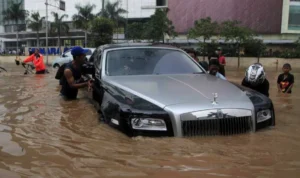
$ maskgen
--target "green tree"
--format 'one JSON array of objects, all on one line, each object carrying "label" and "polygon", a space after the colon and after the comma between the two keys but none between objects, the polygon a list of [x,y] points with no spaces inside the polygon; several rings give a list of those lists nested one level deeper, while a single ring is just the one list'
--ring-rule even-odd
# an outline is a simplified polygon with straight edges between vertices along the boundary
[{"label": "green tree", "polygon": [[[189,32],[188,34],[188,38],[192,38],[199,41],[200,42],[203,49],[203,51],[208,53],[207,48],[206,41],[211,39],[212,36],[217,34],[218,24],[217,22],[212,22],[211,18],[210,17],[206,17],[208,18],[197,20],[199,21],[195,21],[194,26]],[[200,38],[201,36],[203,40],[203,45],[198,38]],[[205,60],[205,53],[203,56],[203,60]]]},{"label": "green tree", "polygon": [[80,4],[76,4],[75,8],[78,10],[77,14],[73,15],[72,20],[73,18],[73,23],[76,27],[77,28],[84,30],[85,34],[85,47],[87,44],[87,35],[89,28],[90,30],[92,20],[93,20],[95,16],[92,12],[96,7],[95,5],[92,5],[88,3],[87,5],[81,6]]},{"label": "green tree", "polygon": [[127,38],[132,40],[135,41],[135,40],[139,40],[143,39],[144,34],[143,33],[144,29],[144,25],[143,23],[135,22],[133,23],[128,25],[127,30],[128,31]]},{"label": "green tree", "polygon": [[11,2],[10,6],[5,10],[3,12],[3,17],[5,21],[13,21],[15,24],[17,32],[16,34],[17,36],[17,51],[18,53],[19,43],[19,24],[20,26],[19,22],[26,19],[25,18],[28,16],[28,11],[24,9],[22,4],[23,4],[22,0],[19,2]]},{"label": "green tree", "polygon": [[68,33],[69,29],[69,27],[67,23],[63,21],[66,18],[68,18],[68,15],[66,14],[62,14],[64,15],[59,16],[59,14],[55,12],[52,12],[52,14],[54,17],[54,22],[51,23],[51,26],[50,31],[53,33],[57,33],[58,37],[58,41],[57,44],[60,50],[61,48],[61,35],[64,31],[64,33]]},{"label": "green tree", "polygon": [[98,17],[93,20],[92,24],[91,33],[93,41],[92,39],[93,46],[98,46],[112,43],[114,25],[113,21],[107,18],[103,17]]},{"label": "green tree", "polygon": [[236,45],[236,46],[238,53],[238,67],[240,67],[240,50],[241,44],[242,44],[249,39],[251,39],[253,36],[253,32],[248,28],[244,27],[240,25],[240,22],[236,21],[226,21],[222,23],[221,32],[221,36],[224,37],[226,42],[230,42]]},{"label": "green tree", "polygon": [[246,54],[254,56],[258,58],[258,62],[260,62],[260,58],[265,51],[266,50],[266,46],[263,42],[263,40],[259,39],[250,39],[246,41],[244,45],[245,51]]},{"label": "green tree", "polygon": [[31,14],[31,18],[30,18],[28,23],[28,27],[34,31],[36,31],[37,35],[36,33],[37,37],[37,47],[39,47],[39,32],[42,28],[43,22],[45,19],[45,17],[40,17],[40,16],[39,12],[34,12]]},{"label": "green tree", "polygon": [[156,9],[155,14],[151,16],[150,20],[145,24],[145,35],[146,39],[150,40],[154,42],[158,42],[162,40],[164,43],[164,39],[165,35],[167,35],[171,37],[173,37],[177,36],[177,34],[171,20],[169,20],[167,16],[168,10],[169,9]]}]

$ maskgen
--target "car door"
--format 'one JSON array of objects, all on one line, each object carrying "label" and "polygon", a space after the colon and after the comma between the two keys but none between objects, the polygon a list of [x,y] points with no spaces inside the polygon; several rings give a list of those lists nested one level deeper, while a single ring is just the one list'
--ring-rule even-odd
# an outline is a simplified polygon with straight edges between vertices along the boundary
[{"label": "car door", "polygon": [[96,49],[98,50],[95,50],[90,59],[90,62],[94,62],[95,71],[95,75],[93,89],[93,99],[95,100],[101,105],[104,93],[101,76],[102,66],[101,62],[102,60],[102,53],[101,49]]}]

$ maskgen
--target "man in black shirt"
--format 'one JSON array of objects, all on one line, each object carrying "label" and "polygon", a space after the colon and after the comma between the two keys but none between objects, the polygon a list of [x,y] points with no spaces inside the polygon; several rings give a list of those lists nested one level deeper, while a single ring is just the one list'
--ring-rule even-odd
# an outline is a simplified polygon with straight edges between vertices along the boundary
[{"label": "man in black shirt", "polygon": [[82,82],[82,65],[84,64],[87,51],[82,48],[78,46],[79,47],[76,47],[72,48],[71,53],[73,57],[73,61],[65,65],[62,78],[61,79],[60,84],[62,85],[61,92],[61,93],[65,98],[70,99],[75,99],[77,98],[78,90],[79,88],[90,87],[92,84],[90,80],[86,82]]},{"label": "man in black shirt", "polygon": [[246,72],[246,75],[242,82],[242,86],[244,86],[252,89],[263,94],[268,97],[269,97],[269,81],[266,79],[264,70],[262,65],[258,63],[255,63],[248,68]]},{"label": "man in black shirt", "polygon": [[291,94],[292,92],[292,88],[294,84],[294,77],[291,73],[290,75],[291,65],[287,63],[285,64],[284,64],[282,69],[283,71],[283,73],[279,75],[277,80],[278,92],[286,93]]}]

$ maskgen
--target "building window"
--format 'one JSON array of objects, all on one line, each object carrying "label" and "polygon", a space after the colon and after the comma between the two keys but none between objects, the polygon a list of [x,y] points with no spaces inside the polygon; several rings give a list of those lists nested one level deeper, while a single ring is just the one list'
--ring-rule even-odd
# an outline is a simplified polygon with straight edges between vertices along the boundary
[{"label": "building window", "polygon": [[300,2],[299,5],[290,5],[289,14],[288,29],[291,30],[300,30]]},{"label": "building window", "polygon": [[77,39],[79,40],[75,40],[75,46],[83,46],[83,40]]},{"label": "building window", "polygon": [[63,45],[66,46],[71,46],[71,40],[63,40]]},{"label": "building window", "polygon": [[156,0],[156,6],[167,6],[167,2],[166,1],[168,0]]}]

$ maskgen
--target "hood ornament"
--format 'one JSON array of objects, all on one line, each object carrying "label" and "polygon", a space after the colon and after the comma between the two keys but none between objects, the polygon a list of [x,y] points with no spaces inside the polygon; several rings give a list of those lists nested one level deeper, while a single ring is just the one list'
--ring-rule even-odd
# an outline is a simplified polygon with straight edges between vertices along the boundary
[{"label": "hood ornament", "polygon": [[213,99],[212,103],[213,105],[217,105],[218,104],[217,100],[218,96],[218,93],[213,93]]}]

